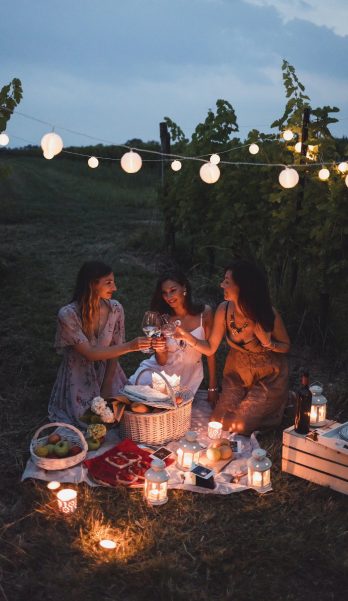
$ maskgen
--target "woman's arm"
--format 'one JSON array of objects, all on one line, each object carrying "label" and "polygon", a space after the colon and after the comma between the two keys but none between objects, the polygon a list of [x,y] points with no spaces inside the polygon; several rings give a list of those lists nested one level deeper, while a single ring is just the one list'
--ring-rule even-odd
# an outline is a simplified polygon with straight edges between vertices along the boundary
[{"label": "woman's arm", "polygon": [[289,352],[290,346],[290,340],[288,335],[283,321],[281,317],[277,311],[274,308],[275,318],[274,327],[272,332],[265,332],[265,331],[260,324],[256,324],[254,331],[255,336],[259,339],[263,347],[266,349],[274,352],[285,353]]},{"label": "woman's arm", "polygon": [[200,352],[208,356],[214,355],[221,341],[225,331],[225,303],[221,303],[218,308],[215,314],[211,333],[208,340],[199,340],[189,332],[188,332],[181,327],[177,326],[174,337],[179,339],[183,339],[191,346],[195,348]]},{"label": "woman's arm", "polygon": [[[218,392],[216,374],[216,358],[214,353],[213,355],[207,356],[208,374],[209,378],[208,383],[208,402],[215,406],[218,396]],[[204,312],[204,322],[205,338],[208,340],[212,332],[214,319],[213,314],[211,307],[207,305]]]},{"label": "woman's arm", "polygon": [[151,346],[151,341],[145,337],[139,337],[130,341],[108,347],[97,347],[93,346],[88,342],[83,342],[73,346],[74,350],[90,361],[99,361],[111,359],[116,359],[125,354],[135,351],[139,351],[149,349]]}]

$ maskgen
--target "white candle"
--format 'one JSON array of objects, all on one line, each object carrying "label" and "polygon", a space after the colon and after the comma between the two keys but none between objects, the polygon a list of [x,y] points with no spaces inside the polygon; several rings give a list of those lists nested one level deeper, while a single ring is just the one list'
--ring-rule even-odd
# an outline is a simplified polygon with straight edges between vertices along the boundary
[{"label": "white candle", "polygon": [[61,489],[57,494],[58,507],[61,512],[66,513],[72,513],[76,510],[77,506],[77,492],[72,489]]},{"label": "white candle", "polygon": [[208,423],[208,437],[211,439],[217,439],[221,438],[222,430],[222,423],[213,421]]},{"label": "white candle", "polygon": [[115,549],[117,545],[116,542],[110,539],[103,539],[99,541],[99,545],[104,549],[110,550]]},{"label": "white candle", "polygon": [[60,489],[60,482],[56,481],[50,481],[49,483],[48,481],[47,487],[49,490],[53,490],[53,491],[58,489],[59,487]]}]

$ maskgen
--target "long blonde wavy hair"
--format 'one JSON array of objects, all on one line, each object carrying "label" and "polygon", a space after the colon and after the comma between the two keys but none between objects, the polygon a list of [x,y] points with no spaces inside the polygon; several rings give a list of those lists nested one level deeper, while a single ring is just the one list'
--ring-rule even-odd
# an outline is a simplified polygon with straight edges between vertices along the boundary
[{"label": "long blonde wavy hair", "polygon": [[108,265],[101,261],[88,261],[83,264],[78,273],[72,300],[78,303],[81,313],[82,328],[84,332],[89,340],[93,337],[93,322],[95,317],[99,312],[100,308],[99,303],[99,297],[96,291],[95,287],[100,279],[112,273],[112,268]]}]

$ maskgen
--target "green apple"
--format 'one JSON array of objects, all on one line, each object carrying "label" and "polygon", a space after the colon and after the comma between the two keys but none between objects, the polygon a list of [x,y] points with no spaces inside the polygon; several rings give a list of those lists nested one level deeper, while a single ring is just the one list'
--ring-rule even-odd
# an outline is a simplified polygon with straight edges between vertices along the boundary
[{"label": "green apple", "polygon": [[90,451],[98,450],[101,444],[100,440],[96,440],[92,438],[87,438],[88,450]]},{"label": "green apple", "polygon": [[55,444],[48,444],[46,445],[48,449],[48,454],[53,455],[55,454]]},{"label": "green apple", "polygon": [[56,444],[54,446],[54,451],[57,456],[57,457],[62,458],[66,457],[68,455],[70,446],[68,442],[68,441],[61,440]]},{"label": "green apple", "polygon": [[48,445],[40,445],[42,446],[38,446],[35,450],[35,454],[40,457],[47,457],[47,456],[49,453]]}]

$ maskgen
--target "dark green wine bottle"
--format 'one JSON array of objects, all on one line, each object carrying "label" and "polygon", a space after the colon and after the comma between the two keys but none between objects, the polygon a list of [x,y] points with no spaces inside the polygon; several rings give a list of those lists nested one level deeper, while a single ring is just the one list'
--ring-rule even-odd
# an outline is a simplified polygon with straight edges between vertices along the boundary
[{"label": "dark green wine bottle", "polygon": [[310,418],[312,399],[312,394],[309,388],[309,375],[308,371],[303,371],[301,377],[301,385],[297,393],[296,405],[295,422],[295,432],[302,434],[308,434],[309,430],[310,422]]}]

